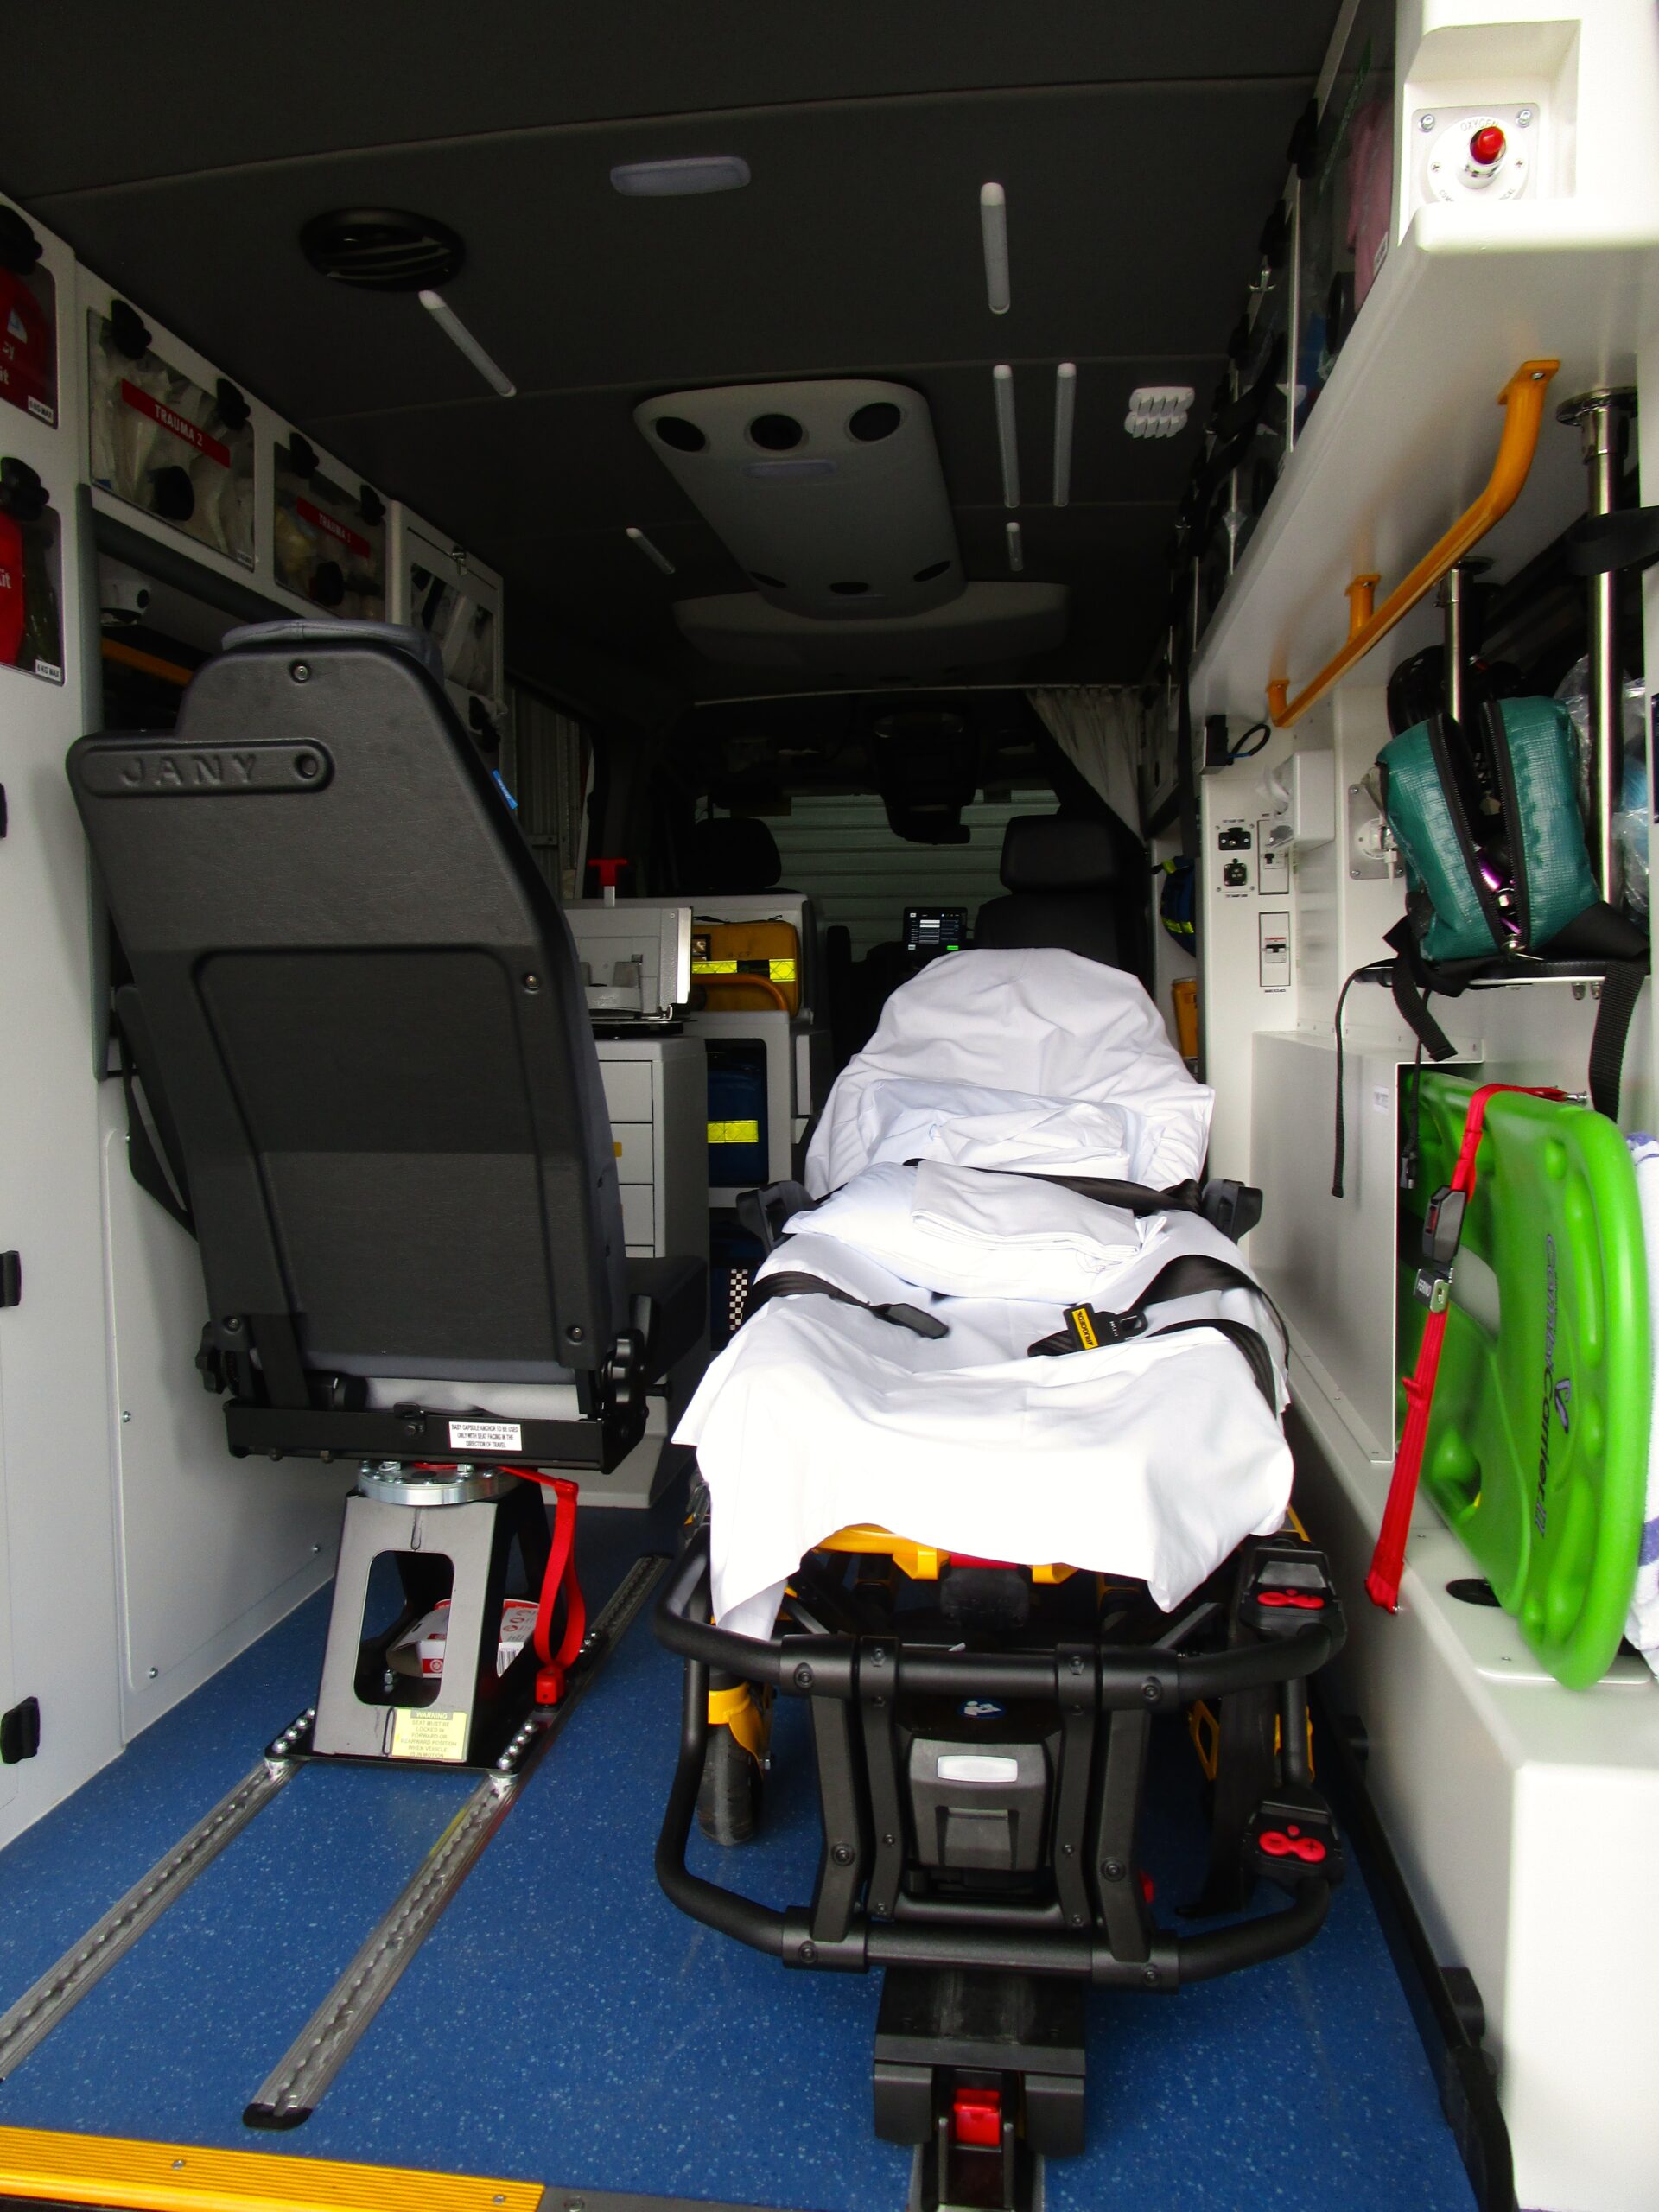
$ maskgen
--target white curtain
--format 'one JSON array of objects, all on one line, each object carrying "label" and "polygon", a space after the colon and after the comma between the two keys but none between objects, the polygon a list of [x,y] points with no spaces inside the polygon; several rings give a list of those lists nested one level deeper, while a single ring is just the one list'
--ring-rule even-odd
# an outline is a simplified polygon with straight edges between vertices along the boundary
[{"label": "white curtain", "polygon": [[585,725],[520,688],[512,686],[511,747],[504,754],[504,772],[517,800],[518,823],[556,896],[567,900],[581,895],[588,834],[587,805],[594,775],[594,748]]},{"label": "white curtain", "polygon": [[1032,690],[1027,696],[1066,756],[1096,791],[1132,830],[1140,833],[1136,766],[1141,716],[1135,692],[1128,687],[1077,686]]}]

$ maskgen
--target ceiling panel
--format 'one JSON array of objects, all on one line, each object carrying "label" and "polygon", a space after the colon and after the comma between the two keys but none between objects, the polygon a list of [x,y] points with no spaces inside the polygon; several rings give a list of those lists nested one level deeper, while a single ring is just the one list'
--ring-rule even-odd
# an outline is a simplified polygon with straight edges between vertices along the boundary
[{"label": "ceiling panel", "polygon": [[[336,205],[410,206],[457,227],[472,257],[448,296],[524,391],[622,385],[632,388],[884,371],[888,364],[1217,353],[1235,318],[1263,210],[1283,176],[1283,145],[1306,88],[1281,84],[1099,89],[977,101],[824,106],[753,119],[742,136],[755,181],[747,190],[679,200],[626,200],[607,181],[613,143],[555,132],[317,161],[35,203],[97,270],[134,291],[137,302],[301,421],[474,396],[478,379],[412,302],[332,285],[305,265],[295,240],[306,218]],[[988,175],[1008,190],[1014,307],[998,318],[985,308],[976,194]]]},{"label": "ceiling panel", "polygon": [[[1070,582],[1078,611],[1063,660],[1082,675],[1135,676],[1155,648],[1166,598],[1162,550],[1250,272],[1262,213],[1283,179],[1286,137],[1312,87],[1338,0],[1248,9],[1209,0],[1159,11],[1066,0],[1021,11],[980,0],[781,9],[732,0],[717,11],[638,0],[620,32],[615,11],[494,0],[471,38],[414,36],[425,12],[385,1],[242,11],[174,6],[165,41],[136,36],[129,8],[79,5],[75,41],[51,41],[48,10],[7,35],[15,81],[0,179],[133,301],[376,482],[504,570],[514,599],[511,650],[541,664],[582,643],[702,693],[730,679],[693,661],[671,620],[674,598],[740,588],[734,564],[632,426],[633,405],[663,389],[855,373],[900,379],[927,396],[969,575],[1007,574],[990,365],[1014,364],[1028,575]],[[330,206],[409,206],[456,226],[470,257],[448,296],[520,386],[515,400],[493,399],[415,302],[334,287],[306,267],[296,241],[302,221]],[[747,190],[682,200],[624,200],[607,183],[615,161],[701,152],[742,153],[754,177]],[[1014,308],[998,318],[985,305],[976,194],[990,176],[1007,189]],[[1128,393],[1137,383],[1192,384],[1198,404],[1181,437],[1141,443],[1122,430]],[[1071,507],[1050,511],[1055,362],[1079,365]],[[677,564],[664,578],[623,537],[628,523],[647,530]],[[189,54],[213,54],[198,97],[179,72]],[[530,609],[541,629],[532,651],[518,646]]]},{"label": "ceiling panel", "polygon": [[718,10],[688,8],[683,0],[631,0],[626,13],[566,0],[493,0],[472,21],[404,0],[289,0],[279,10],[173,0],[162,16],[147,16],[124,0],[76,0],[71,36],[60,9],[15,9],[5,35],[9,98],[2,181],[18,196],[371,146],[616,118],[641,118],[896,92],[1213,76],[1314,75],[1334,14],[1329,0],[1275,0],[1271,8],[1204,0],[1160,10],[1085,0],[1046,0],[1040,8],[1010,8],[1004,0],[845,0],[780,7],[772,0],[722,0]]}]

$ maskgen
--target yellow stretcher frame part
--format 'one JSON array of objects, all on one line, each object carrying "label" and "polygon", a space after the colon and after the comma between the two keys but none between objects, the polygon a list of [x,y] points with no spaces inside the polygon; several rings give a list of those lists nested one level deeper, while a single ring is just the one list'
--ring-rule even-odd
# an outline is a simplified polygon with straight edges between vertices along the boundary
[{"label": "yellow stretcher frame part", "polygon": [[734,1739],[757,1763],[763,1763],[766,1755],[770,1728],[770,1693],[763,1693],[763,1701],[758,1704],[750,1684],[740,1683],[727,1689],[709,1691],[707,1701],[707,1719],[709,1726],[727,1726]]},{"label": "yellow stretcher frame part", "polygon": [[[937,1580],[943,1565],[952,1557],[949,1550],[921,1544],[874,1524],[856,1524],[843,1529],[813,1547],[817,1551],[887,1556],[912,1580]],[[1078,1571],[1071,1566],[1057,1563],[1034,1564],[1030,1570],[1033,1584],[1045,1586],[1060,1584]]]},{"label": "yellow stretcher frame part", "polygon": [[264,2152],[0,2126],[0,2199],[119,2207],[123,2212],[535,2212],[545,2196],[543,2184]]}]

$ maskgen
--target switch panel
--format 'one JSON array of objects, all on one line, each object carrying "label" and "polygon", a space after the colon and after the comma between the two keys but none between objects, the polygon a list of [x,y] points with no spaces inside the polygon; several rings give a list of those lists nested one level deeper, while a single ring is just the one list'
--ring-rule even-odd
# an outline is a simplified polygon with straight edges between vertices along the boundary
[{"label": "switch panel", "polygon": [[1289,847],[1287,842],[1275,845],[1271,841],[1271,834],[1275,825],[1274,817],[1262,817],[1256,825],[1256,890],[1263,895],[1287,898],[1289,892]]},{"label": "switch panel", "polygon": [[1290,982],[1290,918],[1287,910],[1262,911],[1258,917],[1259,948],[1259,982],[1262,990],[1277,991],[1287,989]]},{"label": "switch panel", "polygon": [[1416,152],[1416,198],[1418,204],[1484,199],[1499,201],[1536,196],[1535,175],[1541,127],[1540,105],[1535,102],[1472,108],[1458,103],[1439,110],[1421,109],[1414,115],[1410,142]]}]

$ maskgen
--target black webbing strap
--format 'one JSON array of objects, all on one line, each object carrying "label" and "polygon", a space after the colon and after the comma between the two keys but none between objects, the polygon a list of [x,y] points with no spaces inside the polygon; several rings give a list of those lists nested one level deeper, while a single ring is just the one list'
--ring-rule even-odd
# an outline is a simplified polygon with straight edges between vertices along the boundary
[{"label": "black webbing strap", "polygon": [[1336,1068],[1333,1156],[1331,1195],[1340,1198],[1344,1193],[1346,1139],[1345,1110],[1345,1046],[1344,1020],[1348,995],[1355,982],[1363,980],[1385,981],[1390,963],[1369,963],[1348,975],[1338,995],[1334,1014]]},{"label": "black webbing strap", "polygon": [[1165,1264],[1135,1303],[1119,1312],[1104,1313],[1085,1304],[1066,1308],[1066,1327],[1028,1346],[1028,1357],[1054,1357],[1147,1337],[1208,1329],[1220,1332],[1242,1352],[1267,1403],[1277,1414],[1273,1359],[1259,1331],[1224,1317],[1202,1317],[1151,1329],[1148,1310],[1177,1299],[1230,1289],[1243,1289],[1263,1300],[1284,1334],[1282,1317],[1259,1282],[1242,1268],[1205,1254],[1179,1255]]},{"label": "black webbing strap", "polygon": [[948,1325],[917,1306],[900,1302],[873,1303],[861,1299],[821,1277],[804,1271],[786,1270],[759,1279],[753,1287],[744,1319],[746,1325],[762,1306],[774,1299],[817,1294],[871,1313],[884,1320],[926,1339],[941,1339],[950,1333]]},{"label": "black webbing strap", "polygon": [[[1402,1019],[1433,1060],[1443,1061],[1455,1057],[1457,1048],[1427,1007],[1429,986],[1414,970],[1418,964],[1414,941],[1411,936],[1409,921],[1402,921],[1384,937],[1395,950],[1389,982],[1395,1003]],[[1464,986],[1454,983],[1452,995],[1456,995]]]},{"label": "black webbing strap", "polygon": [[1603,981],[1589,1058],[1588,1085],[1592,1105],[1597,1111],[1616,1121],[1619,1107],[1623,1063],[1630,1023],[1647,971],[1633,961],[1610,970]]},{"label": "black webbing strap", "polygon": [[1618,510],[1604,516],[1583,516],[1567,531],[1563,545],[1564,563],[1569,575],[1588,577],[1630,567],[1645,568],[1659,559],[1659,505]]},{"label": "black webbing strap", "polygon": [[[969,1172],[1007,1176],[1048,1184],[1102,1204],[1128,1211],[1137,1217],[1169,1211],[1202,1212],[1202,1194],[1198,1182],[1190,1179],[1166,1190],[1114,1179],[1068,1176],[1031,1168],[988,1168],[974,1165]],[[904,1162],[910,1168],[929,1163],[919,1158]],[[946,1166],[957,1163],[933,1162]]]},{"label": "black webbing strap", "polygon": [[[127,1125],[129,1168],[137,1184],[192,1236],[196,1233],[179,1142],[164,1099],[143,1077],[137,1054],[143,1053],[144,1061],[152,1060],[135,992],[124,988],[116,995],[115,1028]],[[136,1085],[143,1081],[161,1147],[160,1152],[138,1102]]]}]

